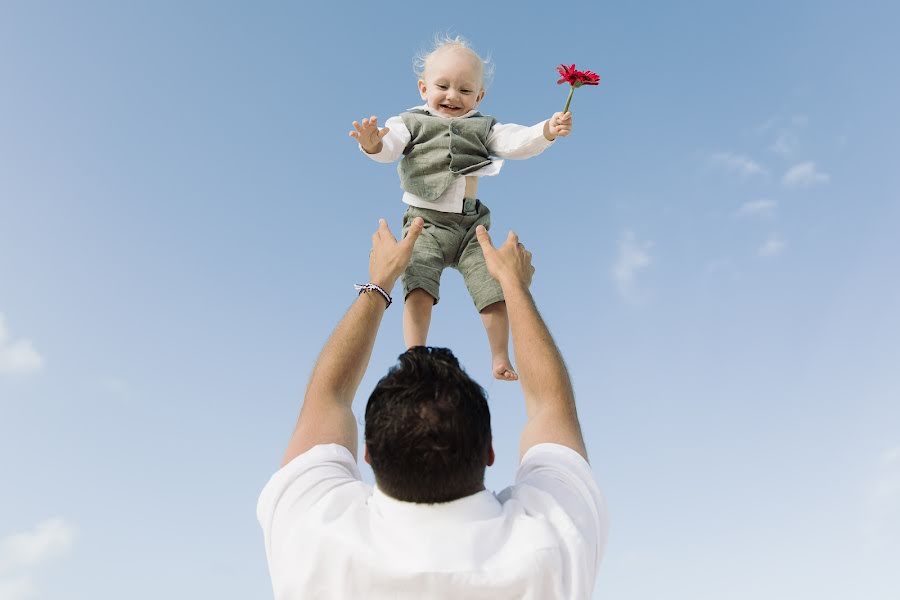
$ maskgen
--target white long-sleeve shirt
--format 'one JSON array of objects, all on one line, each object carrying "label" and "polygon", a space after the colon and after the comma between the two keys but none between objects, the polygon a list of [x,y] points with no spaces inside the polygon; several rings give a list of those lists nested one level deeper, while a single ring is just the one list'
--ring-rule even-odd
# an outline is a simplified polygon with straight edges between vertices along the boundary
[{"label": "white long-sleeve shirt", "polygon": [[[489,132],[486,146],[491,155],[500,158],[473,173],[467,173],[466,177],[480,177],[497,175],[503,166],[503,159],[525,159],[538,155],[554,143],[543,136],[545,120],[532,126],[496,123]],[[390,130],[382,139],[382,149],[379,153],[368,154],[360,145],[360,150],[371,159],[383,163],[390,163],[399,159],[411,138],[411,134],[400,116],[395,116],[388,119],[385,124]],[[409,205],[444,212],[460,213],[463,209],[463,202],[465,195],[465,177],[461,177],[455,179],[448,189],[434,202],[404,191],[402,201]],[[434,116],[444,116],[430,110],[426,105],[411,108],[425,111]],[[459,118],[465,118],[477,112],[473,110]]]}]

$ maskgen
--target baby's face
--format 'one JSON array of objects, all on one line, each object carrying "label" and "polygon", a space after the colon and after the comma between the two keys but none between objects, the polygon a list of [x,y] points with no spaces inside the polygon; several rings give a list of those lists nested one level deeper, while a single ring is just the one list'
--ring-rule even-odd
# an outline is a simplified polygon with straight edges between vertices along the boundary
[{"label": "baby's face", "polygon": [[463,115],[477,107],[484,95],[484,91],[482,83],[483,67],[481,63],[471,52],[461,49],[447,49],[431,56],[428,60],[423,77],[418,83],[421,96],[431,110],[445,117],[458,117]]}]

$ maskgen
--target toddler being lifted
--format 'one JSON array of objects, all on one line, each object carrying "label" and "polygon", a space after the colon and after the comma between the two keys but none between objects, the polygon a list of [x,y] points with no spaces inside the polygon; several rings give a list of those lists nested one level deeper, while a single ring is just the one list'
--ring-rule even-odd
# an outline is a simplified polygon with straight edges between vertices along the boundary
[{"label": "toddler being lifted", "polygon": [[361,150],[374,160],[387,163],[400,159],[398,167],[406,210],[403,220],[404,234],[416,217],[424,218],[424,231],[416,241],[411,261],[403,275],[405,304],[403,320],[404,341],[407,347],[425,345],[433,306],[438,303],[441,272],[446,267],[454,267],[460,271],[485,327],[492,355],[492,370],[495,378],[510,381],[518,378],[510,360],[508,346],[509,324],[501,286],[488,274],[481,248],[475,236],[476,225],[490,226],[490,211],[477,197],[478,178],[498,174],[504,159],[526,159],[541,153],[558,137],[570,135],[572,122],[570,113],[555,113],[548,119],[532,126],[498,123],[494,118],[475,111],[485,95],[484,83],[485,63],[462,38],[439,39],[430,53],[417,61],[418,89],[424,103],[389,119],[380,130],[376,116],[354,121],[350,136],[357,140]]}]

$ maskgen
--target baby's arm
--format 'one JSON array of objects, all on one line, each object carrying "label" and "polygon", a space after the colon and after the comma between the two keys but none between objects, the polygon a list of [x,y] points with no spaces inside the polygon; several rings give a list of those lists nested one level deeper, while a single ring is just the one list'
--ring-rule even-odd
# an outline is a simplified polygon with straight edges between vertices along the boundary
[{"label": "baby's arm", "polygon": [[548,136],[545,131],[551,120],[546,120],[531,126],[526,126],[515,124],[506,124],[496,123],[489,132],[486,146],[492,156],[505,159],[527,159],[539,154],[552,144],[555,137]]},{"label": "baby's arm", "polygon": [[374,160],[387,163],[398,159],[409,142],[411,137],[410,133],[400,117],[391,117],[387,122],[385,128],[379,130],[376,115],[369,118],[364,118],[361,123],[357,121],[353,122],[354,131],[349,131],[349,136],[357,140],[361,151]]}]

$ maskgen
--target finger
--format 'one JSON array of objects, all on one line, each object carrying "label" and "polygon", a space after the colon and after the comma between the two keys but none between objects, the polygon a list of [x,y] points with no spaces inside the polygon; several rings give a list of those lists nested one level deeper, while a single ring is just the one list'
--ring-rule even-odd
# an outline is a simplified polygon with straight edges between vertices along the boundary
[{"label": "finger", "polygon": [[379,226],[376,235],[381,238],[392,239],[390,240],[396,241],[395,237],[391,231],[385,219],[381,218],[379,221]]},{"label": "finger", "polygon": [[478,225],[476,228],[476,237],[483,251],[487,251],[489,249],[494,249],[493,243],[489,234],[485,227],[482,225]]},{"label": "finger", "polygon": [[387,135],[387,134],[390,130],[390,128],[385,128],[378,132],[378,133],[379,138],[382,138]]},{"label": "finger", "polygon": [[357,121],[353,121],[352,124],[356,131],[359,132],[362,130],[360,123]]},{"label": "finger", "polygon": [[420,217],[416,217],[408,230],[401,244],[408,246],[414,245],[417,239],[421,234],[424,228],[424,220]]},{"label": "finger", "polygon": [[514,231],[510,230],[508,234],[506,243],[515,246],[519,245],[519,237]]}]

